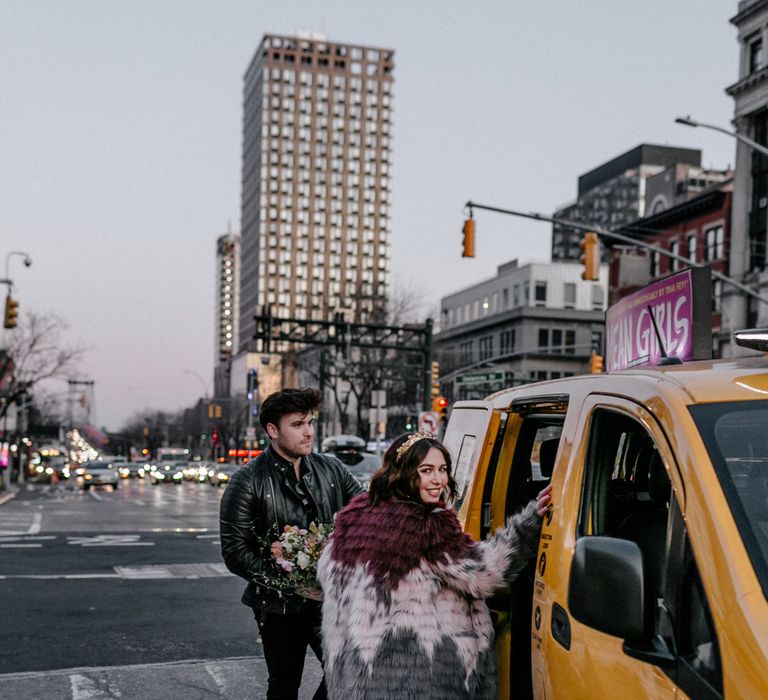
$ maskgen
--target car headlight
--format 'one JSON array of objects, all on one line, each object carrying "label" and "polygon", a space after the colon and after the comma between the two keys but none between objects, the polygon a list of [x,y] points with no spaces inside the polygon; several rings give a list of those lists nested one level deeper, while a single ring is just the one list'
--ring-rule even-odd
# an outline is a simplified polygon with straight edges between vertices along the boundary
[{"label": "car headlight", "polygon": [[92,480],[92,478],[93,478],[91,474],[85,474],[84,477],[87,480]]}]

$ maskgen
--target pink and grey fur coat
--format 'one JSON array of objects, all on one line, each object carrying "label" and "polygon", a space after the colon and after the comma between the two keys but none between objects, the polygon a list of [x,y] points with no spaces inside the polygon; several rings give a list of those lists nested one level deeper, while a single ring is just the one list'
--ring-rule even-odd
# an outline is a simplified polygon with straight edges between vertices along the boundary
[{"label": "pink and grey fur coat", "polygon": [[493,627],[484,599],[517,575],[536,551],[541,520],[532,502],[489,539],[478,544],[463,533],[455,512],[443,504],[431,505],[393,499],[371,507],[366,493],[355,497],[337,517],[334,533],[320,560],[318,578],[324,592],[322,631],[326,680],[331,700],[431,698],[497,698]]}]

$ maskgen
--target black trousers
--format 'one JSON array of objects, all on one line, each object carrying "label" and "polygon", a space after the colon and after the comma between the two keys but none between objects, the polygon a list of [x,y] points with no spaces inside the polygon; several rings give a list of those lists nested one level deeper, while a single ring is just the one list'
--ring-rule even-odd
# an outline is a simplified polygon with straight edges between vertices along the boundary
[{"label": "black trousers", "polygon": [[[300,613],[290,614],[255,613],[260,633],[269,676],[267,700],[297,700],[308,645],[322,664],[321,629],[321,603],[308,602]],[[324,677],[312,700],[326,700],[327,696]]]}]

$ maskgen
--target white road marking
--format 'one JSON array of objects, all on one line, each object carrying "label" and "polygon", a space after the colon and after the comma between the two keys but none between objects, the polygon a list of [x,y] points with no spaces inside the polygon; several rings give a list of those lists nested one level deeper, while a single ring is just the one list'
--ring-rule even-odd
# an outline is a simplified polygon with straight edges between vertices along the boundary
[{"label": "white road marking", "polygon": [[88,494],[98,501],[103,501],[102,497],[95,493],[95,491],[89,488],[88,493]]},{"label": "white road marking", "polygon": [[159,579],[184,578],[188,579],[211,578],[231,575],[223,563],[200,563],[198,564],[179,564],[128,566],[115,566],[114,569],[122,578],[135,580],[146,579]]},{"label": "white road marking", "polygon": [[27,534],[33,535],[39,533],[41,529],[42,517],[42,513],[35,513],[33,516],[33,522],[29,529]]},{"label": "white road marking", "polygon": [[19,579],[42,580],[92,579],[114,579],[121,578],[118,574],[96,573],[91,574],[63,574],[41,575],[30,575],[26,574],[10,575],[0,575],[0,580]]},{"label": "white road marking", "polygon": [[197,540],[198,539],[215,538],[219,537],[219,535],[217,534],[208,534],[204,535],[196,535]]},{"label": "white road marking", "polygon": [[70,683],[72,694],[72,700],[108,700],[121,697],[120,690],[107,679],[102,677],[102,681],[100,684],[98,679],[94,679],[82,674],[77,673],[70,675]]},{"label": "white road marking", "polygon": [[98,535],[90,537],[66,537],[69,545],[88,547],[132,546],[154,546],[155,542],[140,542],[141,535]]},{"label": "white road marking", "polygon": [[5,544],[0,544],[0,548],[41,548],[44,546],[39,543],[31,543],[27,544],[21,543],[7,543]]},{"label": "white road marking", "polygon": [[221,692],[223,696],[226,690],[226,670],[223,665],[217,662],[211,662],[204,665],[206,671],[214,681],[217,687]]},{"label": "white road marking", "polygon": [[49,540],[56,540],[56,535],[40,536],[35,536],[17,535],[15,536],[0,536],[0,542],[34,541]]}]

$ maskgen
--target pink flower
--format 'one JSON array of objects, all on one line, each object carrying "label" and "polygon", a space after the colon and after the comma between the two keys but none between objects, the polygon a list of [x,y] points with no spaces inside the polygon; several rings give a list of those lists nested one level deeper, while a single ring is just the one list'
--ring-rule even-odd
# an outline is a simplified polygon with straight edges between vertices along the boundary
[{"label": "pink flower", "polygon": [[289,573],[292,572],[293,568],[294,568],[294,564],[288,561],[281,559],[277,562],[281,567],[282,569]]},{"label": "pink flower", "polygon": [[281,545],[279,541],[276,541],[271,544],[270,549],[272,555],[276,560],[282,559],[283,555],[283,550]]}]

